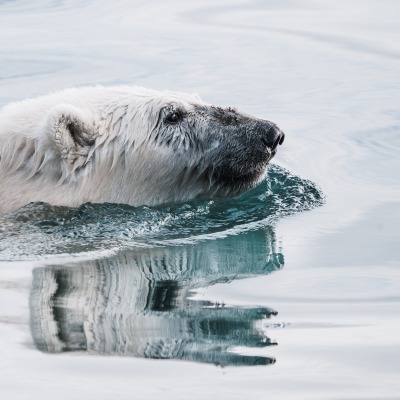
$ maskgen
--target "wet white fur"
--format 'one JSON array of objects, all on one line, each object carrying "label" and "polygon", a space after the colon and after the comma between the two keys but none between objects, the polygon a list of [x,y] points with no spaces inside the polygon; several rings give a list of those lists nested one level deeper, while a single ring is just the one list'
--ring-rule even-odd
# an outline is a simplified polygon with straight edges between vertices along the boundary
[{"label": "wet white fur", "polygon": [[[183,185],[178,181],[182,179],[180,158],[196,156],[183,150],[173,155],[169,149],[154,145],[150,136],[157,121],[161,109],[167,105],[176,104],[190,110],[194,104],[206,104],[196,95],[168,92],[159,92],[137,87],[97,87],[70,89],[38,98],[13,103],[0,110],[0,214],[12,211],[32,201],[42,201],[57,205],[76,206],[85,202],[109,202],[130,204],[135,206],[144,204],[151,205],[190,200],[203,190],[191,184]],[[66,127],[71,121],[80,128],[84,145],[76,144]]]}]

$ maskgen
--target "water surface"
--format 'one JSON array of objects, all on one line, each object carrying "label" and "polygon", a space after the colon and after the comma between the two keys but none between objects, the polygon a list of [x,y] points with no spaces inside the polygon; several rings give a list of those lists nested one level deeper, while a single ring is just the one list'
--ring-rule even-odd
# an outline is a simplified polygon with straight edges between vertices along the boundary
[{"label": "water surface", "polygon": [[157,209],[88,204],[75,209],[32,203],[0,221],[0,386],[2,395],[12,399],[35,398],[196,398],[363,399],[397,399],[400,392],[400,316],[399,227],[400,77],[399,3],[395,1],[338,1],[331,4],[315,1],[205,1],[198,3],[175,1],[36,1],[0,1],[0,104],[72,86],[91,84],[136,84],[157,89],[197,92],[207,101],[228,106],[276,122],[287,134],[264,183],[237,199],[202,202]]}]

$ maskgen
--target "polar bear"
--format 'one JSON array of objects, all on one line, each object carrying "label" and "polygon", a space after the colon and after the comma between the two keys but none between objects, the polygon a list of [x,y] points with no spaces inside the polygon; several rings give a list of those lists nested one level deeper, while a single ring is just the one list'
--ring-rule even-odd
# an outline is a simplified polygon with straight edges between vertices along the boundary
[{"label": "polar bear", "polygon": [[112,87],[96,86],[69,89],[34,99],[12,103],[0,110],[0,214],[7,213],[35,201],[74,207],[86,202],[99,203],[122,203],[134,206],[146,205],[151,206],[186,202],[194,199],[235,196],[257,184],[264,176],[267,165],[284,139],[284,135],[274,123],[247,115],[230,108],[217,107],[202,101],[198,96],[174,92],[160,92],[137,87],[124,86]]}]

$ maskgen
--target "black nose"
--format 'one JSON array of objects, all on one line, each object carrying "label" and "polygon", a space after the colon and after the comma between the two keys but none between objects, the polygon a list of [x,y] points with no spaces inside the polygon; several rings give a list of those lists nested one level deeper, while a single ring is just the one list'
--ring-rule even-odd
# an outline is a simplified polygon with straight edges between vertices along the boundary
[{"label": "black nose", "polygon": [[261,139],[265,146],[269,148],[273,151],[277,148],[277,146],[282,144],[284,140],[285,135],[277,126],[273,125],[268,127],[268,128],[263,130],[262,137]]}]

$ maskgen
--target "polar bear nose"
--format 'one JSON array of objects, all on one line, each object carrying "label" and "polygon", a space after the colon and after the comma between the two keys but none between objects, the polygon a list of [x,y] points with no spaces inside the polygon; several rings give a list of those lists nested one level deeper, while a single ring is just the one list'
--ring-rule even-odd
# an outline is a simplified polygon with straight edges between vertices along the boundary
[{"label": "polar bear nose", "polygon": [[273,125],[268,125],[267,129],[263,129],[262,135],[261,139],[265,146],[269,148],[273,151],[277,148],[277,146],[282,144],[284,140],[285,136],[285,135],[277,126]]}]

